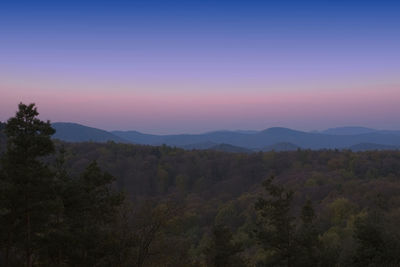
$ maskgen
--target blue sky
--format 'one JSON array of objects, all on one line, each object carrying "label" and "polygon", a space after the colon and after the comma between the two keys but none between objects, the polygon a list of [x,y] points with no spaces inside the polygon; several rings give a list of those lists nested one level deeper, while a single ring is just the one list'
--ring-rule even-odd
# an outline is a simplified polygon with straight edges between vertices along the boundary
[{"label": "blue sky", "polygon": [[[313,130],[326,127],[353,124],[384,128],[398,128],[399,122],[392,113],[398,111],[391,100],[399,96],[400,58],[400,3],[392,1],[91,1],[1,1],[0,8],[0,92],[4,96],[0,101],[0,120],[5,120],[13,111],[19,101],[34,101],[42,108],[45,116],[54,121],[61,120],[74,121],[108,129],[134,129],[159,133],[205,131],[220,128],[249,128],[258,129],[276,125]],[[319,117],[307,112],[299,114],[298,110],[305,110],[314,103],[326,108]],[[381,95],[375,113],[365,115],[371,96]],[[97,107],[107,105],[113,114],[103,114]],[[347,104],[348,114],[338,109],[344,99]],[[76,106],[72,112],[64,103],[65,99]],[[284,113],[278,108],[283,105],[288,105]],[[262,109],[267,105],[278,106],[273,109]],[[115,100],[105,103],[111,94]],[[383,106],[386,113],[381,112]]]}]

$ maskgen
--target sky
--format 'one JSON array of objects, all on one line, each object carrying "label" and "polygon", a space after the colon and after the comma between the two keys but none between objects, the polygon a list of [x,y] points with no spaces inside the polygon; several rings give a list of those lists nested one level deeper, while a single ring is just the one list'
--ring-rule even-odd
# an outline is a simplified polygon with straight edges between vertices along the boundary
[{"label": "sky", "polygon": [[218,130],[252,129],[257,130],[278,126],[308,131],[351,125],[400,130],[400,1],[208,1],[151,1],[34,1],[2,0],[0,4],[0,122],[14,115],[19,102],[36,103],[41,119],[78,123],[107,130],[136,130],[148,133],[164,134],[179,133],[196,133]]}]

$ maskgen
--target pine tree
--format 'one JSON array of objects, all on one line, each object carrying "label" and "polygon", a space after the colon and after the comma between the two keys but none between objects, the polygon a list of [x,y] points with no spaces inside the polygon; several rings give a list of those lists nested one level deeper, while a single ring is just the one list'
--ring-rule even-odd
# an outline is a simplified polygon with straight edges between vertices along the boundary
[{"label": "pine tree", "polygon": [[275,178],[271,177],[264,182],[263,185],[268,194],[268,198],[259,198],[255,206],[256,210],[259,215],[259,220],[257,229],[255,231],[258,242],[269,255],[267,265],[270,266],[294,266],[295,246],[295,217],[292,216],[290,212],[292,199],[293,199],[293,192],[285,190],[282,186],[276,185],[271,182]]},{"label": "pine tree", "polygon": [[306,267],[311,266],[318,266],[319,246],[318,232],[315,226],[315,213],[311,201],[308,199],[302,208],[301,215],[300,217],[301,221],[300,225],[297,230],[296,237],[296,266],[302,266]]},{"label": "pine tree", "polygon": [[115,178],[106,172],[102,172],[96,162],[92,162],[78,179],[74,179],[68,187],[67,192],[64,199],[65,211],[64,215],[68,225],[69,237],[68,247],[67,251],[69,264],[73,266],[96,266],[101,265],[102,260],[108,257],[107,253],[111,251],[106,251],[105,247],[108,241],[109,231],[112,231],[111,226],[115,219],[119,208],[123,202],[124,198],[122,193],[115,192],[112,187]]},{"label": "pine tree", "polygon": [[75,193],[71,189],[73,182],[72,178],[69,175],[65,167],[65,155],[66,151],[62,145],[58,152],[58,155],[55,161],[54,168],[54,191],[55,193],[53,214],[52,219],[47,229],[47,231],[40,245],[41,251],[40,255],[42,264],[49,266],[65,266],[67,259],[65,250],[68,249],[67,243],[70,241],[70,234],[68,222],[65,212],[65,205],[69,198]]},{"label": "pine tree", "polygon": [[[40,241],[51,219],[52,202],[54,197],[54,187],[53,174],[42,159],[54,152],[54,147],[50,137],[55,131],[51,126],[49,121],[44,122],[36,118],[39,114],[34,104],[27,105],[20,103],[16,115],[8,120],[5,129],[5,133],[7,137],[7,148],[2,160],[3,171],[2,180],[2,211],[0,219],[5,240],[4,265],[9,266],[13,261],[20,265],[24,262],[29,267],[33,265],[35,252],[37,253]],[[15,252],[12,258],[11,252]]]}]

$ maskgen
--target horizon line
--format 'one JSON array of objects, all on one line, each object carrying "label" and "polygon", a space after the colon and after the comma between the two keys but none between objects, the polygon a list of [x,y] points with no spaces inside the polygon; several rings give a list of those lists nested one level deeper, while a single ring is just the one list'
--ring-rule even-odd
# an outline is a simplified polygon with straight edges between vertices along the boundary
[{"label": "horizon line", "polygon": [[[257,130],[253,129],[219,129],[206,131],[196,132],[191,132],[169,133],[158,133],[136,130],[132,129],[128,130],[119,129],[109,130],[104,129],[99,127],[91,126],[85,124],[73,122],[61,121],[54,122],[50,122],[51,124],[60,123],[69,124],[73,124],[95,129],[102,130],[110,133],[117,132],[137,132],[142,134],[167,136],[168,135],[199,135],[220,132],[251,132],[258,133],[267,130],[275,128],[280,128],[289,130],[302,132],[309,133],[317,133],[324,134],[325,131],[329,130],[345,128],[360,128],[368,130],[377,131],[400,131],[400,129],[387,129],[373,128],[365,126],[355,125],[348,125],[331,127],[318,130],[317,129],[311,130],[302,130],[289,127],[281,126],[273,126]],[[247,133],[250,134],[252,133]]]}]

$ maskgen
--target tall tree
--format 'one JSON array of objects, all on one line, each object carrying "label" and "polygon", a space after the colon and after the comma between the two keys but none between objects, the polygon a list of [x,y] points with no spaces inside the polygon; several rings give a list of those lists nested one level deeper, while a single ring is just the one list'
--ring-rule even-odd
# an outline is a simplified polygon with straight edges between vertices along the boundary
[{"label": "tall tree", "polygon": [[95,266],[102,265],[102,261],[109,257],[110,252],[105,249],[111,226],[116,218],[118,210],[124,199],[124,195],[113,190],[112,185],[115,178],[106,172],[102,172],[97,163],[92,162],[78,179],[74,179],[67,188],[66,194],[64,196],[64,216],[67,221],[69,234],[68,251],[68,263],[73,266]]},{"label": "tall tree", "polygon": [[285,190],[282,186],[276,185],[272,183],[274,178],[272,177],[264,181],[263,185],[268,194],[268,198],[259,198],[256,203],[255,207],[259,215],[258,227],[255,231],[256,235],[258,241],[265,251],[269,253],[270,257],[267,258],[267,266],[294,266],[295,246],[295,217],[292,216],[290,212],[292,199],[293,199],[293,192]]},{"label": "tall tree", "polygon": [[39,114],[34,104],[27,105],[20,103],[16,115],[8,120],[5,129],[5,133],[7,137],[7,146],[6,151],[2,159],[3,172],[2,179],[2,190],[1,195],[3,196],[1,217],[2,231],[6,232],[5,249],[5,267],[10,264],[11,252],[15,250],[14,261],[22,261],[21,254],[24,254],[24,261],[26,266],[32,266],[34,261],[34,256],[37,251],[41,239],[51,219],[51,211],[54,194],[53,185],[53,175],[46,163],[42,159],[55,151],[51,137],[55,131],[51,126],[49,121],[45,122],[37,118]]},{"label": "tall tree", "polygon": [[58,151],[58,155],[55,161],[54,168],[54,190],[55,194],[54,199],[54,206],[52,219],[47,229],[47,231],[40,245],[41,250],[40,252],[41,264],[51,266],[65,266],[67,259],[65,250],[69,248],[66,245],[70,239],[69,222],[66,216],[65,209],[65,205],[70,197],[76,193],[70,188],[73,188],[73,181],[67,172],[65,165],[65,155],[66,151],[62,145]]},{"label": "tall tree", "polygon": [[301,221],[296,233],[296,266],[302,266],[306,267],[311,266],[317,266],[319,259],[319,245],[318,232],[315,225],[315,212],[312,205],[311,201],[308,199],[302,208],[301,215],[300,217]]}]

